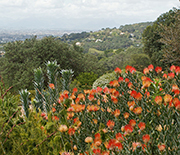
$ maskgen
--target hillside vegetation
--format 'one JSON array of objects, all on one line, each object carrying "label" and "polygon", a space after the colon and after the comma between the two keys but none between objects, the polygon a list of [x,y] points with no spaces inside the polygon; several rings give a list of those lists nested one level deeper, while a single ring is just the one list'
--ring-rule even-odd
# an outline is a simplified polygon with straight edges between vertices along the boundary
[{"label": "hillside vegetation", "polygon": [[153,22],[147,22],[143,23],[139,23],[121,26],[118,28],[111,28],[113,29],[108,28],[104,29],[104,28],[98,31],[92,32],[88,32],[74,33],[68,34],[70,35],[64,34],[60,39],[63,41],[68,43],[79,42],[80,44],[83,48],[85,53],[87,53],[88,52],[90,48],[95,48],[95,49],[104,51],[105,50],[112,49],[127,48],[133,45],[134,46],[141,46],[141,37],[142,33],[146,27],[153,24]]}]

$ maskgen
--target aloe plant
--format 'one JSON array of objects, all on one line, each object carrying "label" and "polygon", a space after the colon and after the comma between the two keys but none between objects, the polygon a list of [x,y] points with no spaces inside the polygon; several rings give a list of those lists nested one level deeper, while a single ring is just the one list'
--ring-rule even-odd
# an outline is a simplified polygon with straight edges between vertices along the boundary
[{"label": "aloe plant", "polygon": [[41,68],[40,67],[34,70],[34,81],[35,97],[34,104],[37,112],[39,112],[39,109],[41,109],[41,111],[45,111],[46,110],[44,104],[45,104],[43,96],[44,84],[44,78],[43,73]]},{"label": "aloe plant", "polygon": [[62,78],[62,91],[67,90],[69,91],[69,88],[73,75],[74,72],[70,69],[71,70],[61,70]]},{"label": "aloe plant", "polygon": [[31,93],[26,90],[28,89],[23,90],[19,91],[20,96],[20,100],[22,104],[25,116],[28,118],[29,114],[29,99],[28,99],[30,94]]}]

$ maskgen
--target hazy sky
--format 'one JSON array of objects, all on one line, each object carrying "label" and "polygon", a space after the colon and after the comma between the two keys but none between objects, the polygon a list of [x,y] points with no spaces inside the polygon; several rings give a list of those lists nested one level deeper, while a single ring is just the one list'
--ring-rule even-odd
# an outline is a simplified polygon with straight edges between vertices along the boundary
[{"label": "hazy sky", "polygon": [[156,20],[161,14],[167,12],[174,7],[179,8],[180,4],[179,0],[0,0],[0,28],[22,28],[29,29],[33,28],[42,29],[50,29],[83,30],[98,30],[102,28],[113,27],[118,27],[122,25],[143,22]]}]

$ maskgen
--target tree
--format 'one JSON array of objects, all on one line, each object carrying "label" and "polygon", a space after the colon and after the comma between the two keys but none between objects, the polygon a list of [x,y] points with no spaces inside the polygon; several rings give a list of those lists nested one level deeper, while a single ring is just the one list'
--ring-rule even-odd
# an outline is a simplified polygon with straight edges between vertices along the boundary
[{"label": "tree", "polygon": [[10,43],[10,42],[4,46],[5,51],[6,51],[5,55],[6,56],[1,59],[0,64],[0,73],[3,77],[5,82],[8,86],[13,86],[14,90],[25,89],[25,88],[32,89],[33,86],[32,83],[34,77],[33,72],[34,74],[34,69],[38,68],[40,66],[42,69],[44,73],[46,68],[46,67],[45,63],[49,61],[54,61],[55,59],[59,65],[60,63],[60,68],[63,69],[71,69],[75,72],[74,73],[76,77],[80,72],[84,71],[83,68],[82,64],[86,64],[84,62],[82,53],[79,52],[74,49],[74,46],[71,46],[53,37],[46,37],[41,40],[39,40],[35,37],[34,37],[30,39],[26,39],[23,43],[22,41],[18,41]]},{"label": "tree", "polygon": [[170,24],[171,25],[167,26],[161,25],[160,27],[162,30],[160,34],[161,37],[160,42],[164,44],[164,47],[162,49],[163,56],[162,60],[167,64],[170,66],[173,65],[180,65],[180,10],[177,10],[177,11],[174,17],[173,18],[175,22]]},{"label": "tree", "polygon": [[[159,40],[163,37],[160,34],[162,30],[159,26],[161,25],[168,26],[172,25],[170,24],[175,22],[175,19],[173,18],[177,11],[177,10],[178,9],[174,8],[168,12],[165,13],[158,17],[157,19],[152,26],[148,26],[143,32],[142,37],[142,41],[144,45],[144,52],[149,55],[149,59],[150,58],[153,65],[158,66],[163,66],[164,64],[164,62],[159,60],[162,60],[163,54],[161,50],[163,48],[164,44],[163,42],[159,42]],[[158,55],[158,59],[157,57]]]}]

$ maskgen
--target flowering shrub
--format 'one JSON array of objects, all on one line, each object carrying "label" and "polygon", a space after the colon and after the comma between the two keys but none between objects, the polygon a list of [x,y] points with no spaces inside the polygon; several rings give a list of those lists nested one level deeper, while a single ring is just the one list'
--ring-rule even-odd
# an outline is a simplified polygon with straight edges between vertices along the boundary
[{"label": "flowering shrub", "polygon": [[[121,75],[121,69],[117,68],[115,69],[116,79],[110,82],[108,87],[103,88],[99,87],[91,90],[84,90],[84,92],[79,92],[75,88],[71,94],[66,92],[61,94],[59,104],[64,107],[66,112],[63,116],[55,113],[60,119],[59,122],[59,129],[63,144],[69,144],[70,148],[63,146],[64,151],[69,151],[75,154],[93,154],[97,155],[114,154],[180,154],[180,129],[179,131],[180,123],[180,97],[179,93],[180,81],[180,67],[176,66],[172,66],[168,71],[163,72],[161,67],[154,68],[151,64],[144,71],[143,77],[136,73],[136,69],[130,66],[126,66],[126,74]],[[66,100],[70,100],[70,106],[65,105]],[[61,119],[62,117],[66,121],[62,122]],[[68,98],[64,96],[68,94]]]},{"label": "flowering shrub", "polygon": [[[77,88],[73,88],[72,92],[65,90],[59,93],[59,96],[56,98],[49,96],[51,100],[52,104],[48,104],[49,99],[43,96],[43,103],[49,105],[49,111],[36,111],[36,106],[32,112],[30,110],[29,118],[24,120],[29,127],[20,130],[22,135],[25,130],[32,131],[38,131],[37,134],[30,134],[32,139],[24,139],[28,137],[22,136],[17,144],[18,138],[16,138],[16,147],[21,148],[21,152],[28,154],[32,153],[43,154],[56,154],[58,153],[64,155],[102,155],[125,154],[180,154],[180,93],[180,66],[171,66],[168,70],[163,72],[161,67],[155,67],[151,65],[144,69],[143,74],[137,73],[135,67],[127,66],[124,73],[122,74],[121,69],[117,68],[115,70],[116,79],[110,82],[105,88],[97,87],[94,89],[86,90],[79,92]],[[56,85],[50,82],[48,91],[56,91]],[[15,134],[12,129],[10,136]],[[26,152],[26,146],[31,145]],[[39,103],[38,98],[36,102]],[[30,125],[31,123],[37,125]],[[45,147],[45,153],[43,151]],[[47,92],[45,93],[52,94]]]}]

